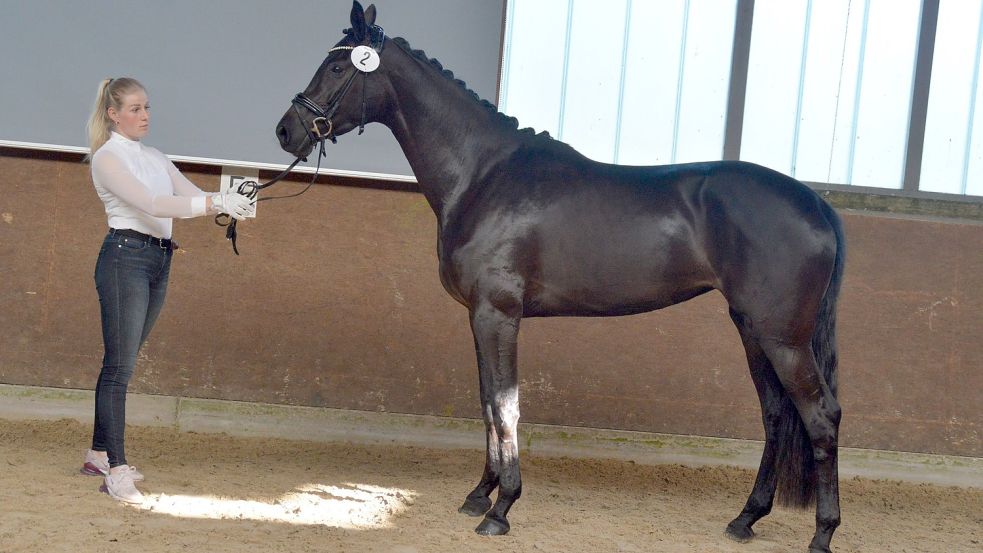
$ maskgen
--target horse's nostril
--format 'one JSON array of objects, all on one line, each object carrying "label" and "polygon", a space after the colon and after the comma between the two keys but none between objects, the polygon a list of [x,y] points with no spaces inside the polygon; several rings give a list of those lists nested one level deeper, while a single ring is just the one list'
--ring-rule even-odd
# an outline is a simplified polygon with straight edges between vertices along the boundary
[{"label": "horse's nostril", "polygon": [[276,134],[281,144],[285,145],[285,144],[289,143],[289,133],[284,125],[279,125],[276,130]]}]

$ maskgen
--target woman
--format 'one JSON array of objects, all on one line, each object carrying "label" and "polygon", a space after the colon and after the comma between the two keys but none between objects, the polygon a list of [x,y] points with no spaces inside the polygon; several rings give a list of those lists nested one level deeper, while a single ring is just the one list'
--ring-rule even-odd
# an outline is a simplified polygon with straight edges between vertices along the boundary
[{"label": "woman", "polygon": [[106,477],[102,489],[115,499],[138,504],[143,498],[133,483],[144,476],[127,463],[124,446],[126,392],[139,350],[157,319],[165,297],[172,254],[177,246],[171,239],[173,217],[187,218],[225,212],[239,220],[255,212],[253,201],[238,193],[220,195],[203,192],[181,174],[171,161],[154,148],[144,145],[141,140],[149,130],[149,105],[146,90],[135,78],[105,79],[99,86],[94,109],[87,125],[90,147],[91,172],[95,188],[105,207],[109,229],[96,262],[95,280],[100,302],[104,350],[103,364],[96,387],[94,429],[91,448],[86,454],[82,473]]}]

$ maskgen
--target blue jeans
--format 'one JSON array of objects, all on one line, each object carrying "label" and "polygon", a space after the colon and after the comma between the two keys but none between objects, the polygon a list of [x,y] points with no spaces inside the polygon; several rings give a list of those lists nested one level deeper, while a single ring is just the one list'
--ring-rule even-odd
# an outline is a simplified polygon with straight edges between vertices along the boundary
[{"label": "blue jeans", "polygon": [[159,314],[165,298],[172,252],[156,244],[132,237],[117,235],[111,230],[102,244],[95,269],[95,281],[100,303],[104,351],[103,365],[97,383],[95,397],[95,420],[92,443],[93,451],[107,451],[110,467],[127,464],[124,451],[125,406],[128,383],[133,373],[139,349],[146,339]]}]

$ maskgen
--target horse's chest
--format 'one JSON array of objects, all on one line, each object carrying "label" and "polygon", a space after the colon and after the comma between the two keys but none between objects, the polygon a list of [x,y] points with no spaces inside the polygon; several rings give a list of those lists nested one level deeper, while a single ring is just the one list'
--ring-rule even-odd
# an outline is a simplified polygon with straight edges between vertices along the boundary
[{"label": "horse's chest", "polygon": [[450,296],[460,303],[467,305],[465,290],[466,289],[462,282],[460,267],[455,265],[452,253],[446,248],[443,240],[438,239],[438,272],[441,284]]}]

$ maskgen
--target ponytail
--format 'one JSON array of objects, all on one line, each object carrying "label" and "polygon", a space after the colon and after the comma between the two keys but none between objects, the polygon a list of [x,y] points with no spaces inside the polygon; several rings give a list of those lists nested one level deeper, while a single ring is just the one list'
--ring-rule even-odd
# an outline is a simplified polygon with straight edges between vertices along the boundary
[{"label": "ponytail", "polygon": [[86,126],[90,151],[85,160],[90,161],[95,152],[109,140],[114,125],[108,114],[108,110],[111,106],[119,111],[122,107],[122,100],[125,95],[140,90],[145,90],[143,86],[135,79],[125,77],[114,79],[104,79],[99,84],[93,109]]}]

